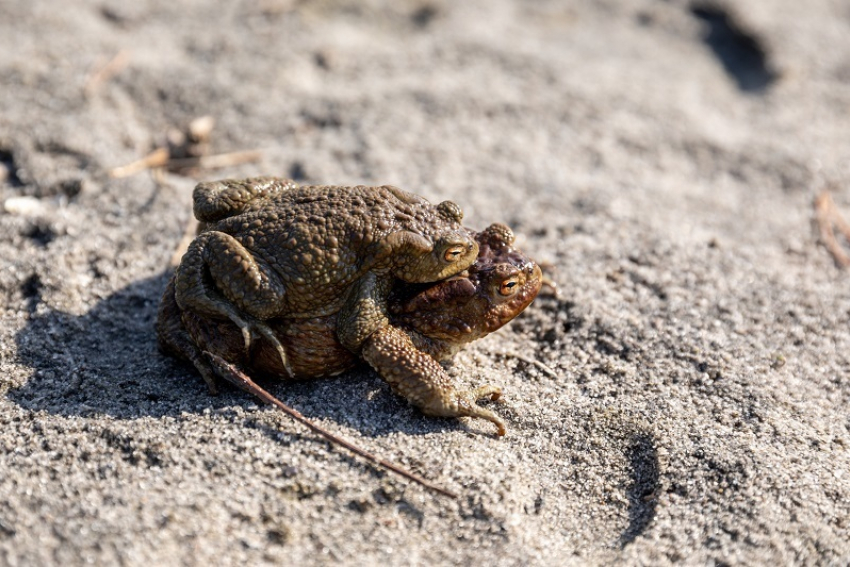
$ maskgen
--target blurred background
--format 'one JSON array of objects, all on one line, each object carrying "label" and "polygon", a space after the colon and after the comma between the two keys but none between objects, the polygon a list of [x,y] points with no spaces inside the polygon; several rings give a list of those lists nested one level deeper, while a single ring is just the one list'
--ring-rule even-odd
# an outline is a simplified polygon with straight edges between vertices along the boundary
[{"label": "blurred background", "polygon": [[[850,504],[850,290],[847,285],[850,197],[850,5],[836,0],[469,0],[276,0],[242,1],[0,0],[0,543],[0,564],[380,563],[385,564],[848,564]],[[198,376],[157,353],[153,323],[170,261],[190,221],[192,188],[199,180],[274,174],[316,184],[393,184],[437,202],[453,198],[472,229],[503,221],[515,229],[519,247],[543,265],[560,290],[540,297],[519,319],[461,353],[458,381],[502,384],[505,403],[492,406],[509,422],[509,436],[496,441],[468,422],[426,419],[398,399],[368,370],[317,383],[280,386],[275,393],[324,426],[465,495],[459,502],[443,502],[332,451],[233,390],[211,399]],[[514,353],[548,366],[550,374],[507,354]]]}]

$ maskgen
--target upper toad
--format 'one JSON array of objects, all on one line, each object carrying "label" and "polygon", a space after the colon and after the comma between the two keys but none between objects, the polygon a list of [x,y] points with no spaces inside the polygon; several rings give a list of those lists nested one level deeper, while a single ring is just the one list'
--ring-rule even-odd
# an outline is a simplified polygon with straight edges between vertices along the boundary
[{"label": "upper toad", "polygon": [[368,337],[389,326],[386,310],[386,299],[396,279],[408,282],[433,282],[455,275],[473,264],[478,252],[477,243],[461,225],[462,210],[450,200],[433,206],[424,199],[391,186],[371,187],[310,186],[300,187],[292,181],[271,177],[228,180],[198,184],[194,192],[194,213],[202,226],[176,271],[175,296],[180,308],[203,316],[227,318],[241,329],[247,351],[256,332],[274,345],[288,374],[292,375],[283,346],[265,321],[274,318],[314,318],[337,312],[337,336],[342,346],[357,354]]}]

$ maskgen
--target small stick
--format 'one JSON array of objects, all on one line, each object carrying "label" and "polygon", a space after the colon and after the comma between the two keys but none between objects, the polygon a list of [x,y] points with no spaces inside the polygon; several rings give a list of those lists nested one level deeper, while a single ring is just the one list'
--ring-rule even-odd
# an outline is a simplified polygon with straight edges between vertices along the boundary
[{"label": "small stick", "polygon": [[168,149],[164,148],[158,148],[139,160],[137,160],[128,164],[111,169],[109,172],[110,177],[117,178],[121,178],[130,176],[147,169],[156,168],[164,166],[168,163],[170,158]]},{"label": "small stick", "polygon": [[256,162],[262,160],[262,152],[258,150],[245,150],[219,154],[186,158],[170,159],[165,165],[172,170],[188,169],[192,168],[209,169],[223,168],[246,163]]},{"label": "small stick", "polygon": [[840,214],[829,192],[824,189],[815,199],[814,203],[816,220],[818,225],[821,239],[824,245],[830,253],[837,264],[844,268],[850,267],[850,258],[836,239],[833,224],[841,231],[846,239],[850,242],[850,227]]},{"label": "small stick", "polygon": [[87,96],[91,95],[99,89],[101,85],[121,71],[129,63],[129,52],[126,50],[120,50],[111,60],[91,74],[88,78],[84,87],[84,91]]},{"label": "small stick", "polygon": [[262,157],[262,152],[258,150],[239,151],[205,156],[171,159],[167,148],[157,148],[145,157],[125,165],[114,168],[109,171],[109,175],[114,178],[121,178],[130,176],[145,170],[165,167],[171,170],[178,170],[195,168],[206,169],[222,168],[240,164],[260,161]]},{"label": "small stick", "polygon": [[204,351],[205,356],[209,358],[212,364],[221,370],[220,374],[234,385],[282,411],[295,420],[332,443],[343,447],[370,462],[381,466],[401,476],[426,488],[453,499],[457,499],[457,494],[438,486],[423,478],[399,466],[378,457],[360,448],[348,441],[328,431],[312,422],[295,409],[288,406],[258,385],[249,377],[234,366],[215,354]]},{"label": "small stick", "polygon": [[837,207],[832,199],[830,194],[829,199],[831,208],[833,215],[833,221],[838,229],[844,236],[850,242],[850,226],[840,213]]},{"label": "small stick", "polygon": [[541,362],[524,356],[514,352],[506,351],[494,353],[508,358],[514,358],[530,365],[534,366],[553,378],[560,379],[560,377],[553,369]]}]

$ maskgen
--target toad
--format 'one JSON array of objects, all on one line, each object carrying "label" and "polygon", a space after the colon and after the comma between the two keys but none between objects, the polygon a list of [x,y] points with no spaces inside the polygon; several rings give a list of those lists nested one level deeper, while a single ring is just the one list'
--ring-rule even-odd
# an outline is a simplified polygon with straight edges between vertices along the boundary
[{"label": "toad", "polygon": [[509,228],[500,224],[494,224],[475,236],[479,251],[476,262],[463,274],[431,284],[397,282],[388,296],[388,324],[370,335],[356,353],[345,347],[338,332],[342,311],[301,318],[283,317],[268,319],[266,323],[285,353],[288,368],[284,366],[274,344],[260,339],[246,352],[238,327],[228,319],[208,316],[180,307],[175,289],[176,275],[167,286],[159,311],[158,331],[161,348],[165,351],[192,362],[211,384],[218,376],[244,387],[243,372],[253,372],[280,377],[311,378],[336,375],[353,367],[361,358],[367,362],[401,395],[430,416],[473,416],[496,423],[499,435],[505,435],[505,425],[501,418],[489,409],[478,406],[476,402],[483,398],[497,399],[502,393],[498,387],[487,385],[469,391],[457,390],[440,363],[450,361],[463,345],[497,330],[525,309],[537,295],[542,281],[540,267],[513,247],[514,237]]},{"label": "toad", "polygon": [[386,310],[386,299],[396,279],[409,283],[432,282],[453,276],[473,264],[479,249],[473,237],[460,225],[463,215],[459,206],[450,200],[434,206],[424,199],[392,186],[369,187],[299,186],[292,181],[273,177],[200,183],[193,192],[194,214],[200,222],[199,233],[178,265],[174,286],[178,307],[205,317],[227,318],[241,329],[246,352],[258,334],[274,346],[288,375],[293,376],[284,348],[266,321],[275,318],[310,319],[336,313],[336,335],[342,345],[354,354],[360,351],[364,342],[377,332],[390,333]]}]

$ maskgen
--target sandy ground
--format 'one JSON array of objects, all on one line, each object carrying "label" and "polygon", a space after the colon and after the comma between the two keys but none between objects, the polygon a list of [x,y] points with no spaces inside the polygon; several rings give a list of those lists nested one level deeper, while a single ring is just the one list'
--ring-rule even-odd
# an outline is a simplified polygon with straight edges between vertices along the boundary
[{"label": "sandy ground", "polygon": [[[812,229],[812,198],[829,186],[839,207],[850,213],[850,7],[828,0],[695,4],[678,1],[299,1],[219,2],[3,0],[0,4],[0,157],[6,177],[0,186],[0,564],[320,564],[658,565],[849,564],[850,548],[850,286]],[[560,287],[560,295],[541,297],[514,323],[461,353],[454,372],[459,384],[503,384],[506,400],[493,406],[510,424],[506,438],[493,438],[490,423],[424,418],[366,369],[321,382],[273,386],[275,393],[318,423],[461,494],[457,502],[435,495],[330,447],[284,417],[234,389],[212,398],[195,372],[157,353],[153,324],[167,264],[190,215],[190,191],[198,180],[274,173],[320,184],[393,183],[436,201],[451,197],[463,206],[469,227],[507,221]],[[137,160],[164,142],[167,132],[206,114],[216,119],[209,151],[262,150],[262,160],[218,170],[109,178],[109,169]],[[555,376],[503,353],[514,352],[544,362]]]}]

